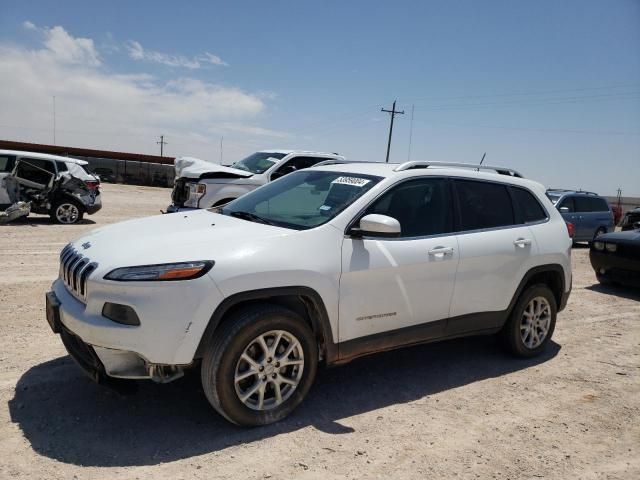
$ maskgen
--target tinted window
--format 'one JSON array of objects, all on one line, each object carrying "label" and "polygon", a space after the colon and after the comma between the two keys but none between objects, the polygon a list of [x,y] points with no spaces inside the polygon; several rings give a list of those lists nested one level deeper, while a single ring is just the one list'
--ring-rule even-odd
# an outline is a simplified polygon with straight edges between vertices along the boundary
[{"label": "tinted window", "polygon": [[533,194],[524,189],[516,187],[512,187],[512,192],[516,203],[517,203],[522,221],[526,223],[530,222],[534,222],[546,219],[547,215],[543,208]]},{"label": "tinted window", "polygon": [[494,183],[459,180],[455,182],[460,211],[462,230],[472,230],[514,225],[514,214],[511,199],[506,186]]},{"label": "tinted window", "polygon": [[56,161],[56,165],[59,173],[60,172],[68,171],[68,169],[66,163],[62,161]]},{"label": "tinted window", "polygon": [[13,156],[9,156],[3,155],[5,156],[0,156],[0,172],[10,172],[13,170],[14,162],[14,158]]},{"label": "tinted window", "polygon": [[271,167],[280,159],[281,159],[287,154],[283,153],[257,152],[233,164],[231,167],[247,171],[252,173],[259,174],[263,173]]},{"label": "tinted window", "polygon": [[591,199],[585,196],[576,196],[575,198],[574,196],[575,210],[577,212],[588,212],[592,211],[591,208],[591,203],[590,201]]},{"label": "tinted window", "polygon": [[569,213],[570,212],[574,212],[575,211],[575,207],[573,199],[573,197],[567,197],[557,206],[559,210],[562,208],[567,208]]},{"label": "tinted window", "polygon": [[443,179],[431,178],[407,181],[391,189],[385,193],[368,208],[365,214],[381,214],[395,218],[401,223],[401,237],[413,237],[439,234],[451,232],[453,224],[450,196],[447,181]]},{"label": "tinted window", "polygon": [[607,203],[603,198],[595,197],[590,197],[588,198],[590,205],[590,210],[596,212],[605,212],[609,210],[609,207]]}]

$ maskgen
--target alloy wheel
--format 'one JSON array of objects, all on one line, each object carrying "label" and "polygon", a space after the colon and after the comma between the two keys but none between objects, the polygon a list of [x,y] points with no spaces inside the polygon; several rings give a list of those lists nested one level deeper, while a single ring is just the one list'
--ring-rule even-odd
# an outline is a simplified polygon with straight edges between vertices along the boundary
[{"label": "alloy wheel", "polygon": [[551,308],[546,298],[539,296],[530,300],[523,312],[521,319],[520,327],[521,339],[526,348],[530,349],[534,349],[541,345],[547,336],[551,322]]}]

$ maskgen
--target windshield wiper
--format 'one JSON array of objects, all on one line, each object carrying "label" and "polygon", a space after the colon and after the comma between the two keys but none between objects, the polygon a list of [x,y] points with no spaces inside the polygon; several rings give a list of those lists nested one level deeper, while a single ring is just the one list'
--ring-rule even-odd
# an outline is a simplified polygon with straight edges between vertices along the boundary
[{"label": "windshield wiper", "polygon": [[270,225],[274,225],[274,223],[255,214],[249,212],[239,211],[230,212],[230,216],[246,220],[265,224]]}]

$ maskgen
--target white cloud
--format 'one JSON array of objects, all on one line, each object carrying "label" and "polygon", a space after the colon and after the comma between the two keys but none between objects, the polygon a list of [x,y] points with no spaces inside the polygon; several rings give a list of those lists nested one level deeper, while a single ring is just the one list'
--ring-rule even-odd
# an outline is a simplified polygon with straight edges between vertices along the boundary
[{"label": "white cloud", "polygon": [[234,86],[223,86],[180,75],[167,81],[146,73],[114,73],[103,62],[91,39],[75,38],[60,26],[38,30],[43,32],[43,46],[36,50],[8,44],[0,45],[0,138],[47,143],[52,142],[52,96],[56,96],[57,128],[57,144],[143,153],[157,153],[157,135],[164,134],[168,143],[167,155],[192,155],[216,159],[219,154],[219,135],[225,135],[225,158],[237,158],[258,148],[265,148],[264,137],[283,138],[286,134],[257,125],[266,110],[265,99],[259,94],[250,93]]},{"label": "white cloud", "polygon": [[220,66],[225,66],[229,65],[219,57],[208,52],[192,57],[188,57],[181,55],[173,55],[144,49],[140,43],[136,41],[130,41],[126,46],[129,53],[129,57],[138,61],[143,61],[160,64],[172,67],[181,67],[189,69],[198,69],[202,67],[206,64],[210,64]]},{"label": "white cloud", "polygon": [[84,38],[73,38],[62,26],[56,26],[52,28],[40,28],[30,21],[26,21],[22,24],[25,29],[39,32],[43,37],[43,42],[48,52],[56,57],[61,61],[69,63],[83,64],[96,66],[101,64],[101,61],[92,39]]}]

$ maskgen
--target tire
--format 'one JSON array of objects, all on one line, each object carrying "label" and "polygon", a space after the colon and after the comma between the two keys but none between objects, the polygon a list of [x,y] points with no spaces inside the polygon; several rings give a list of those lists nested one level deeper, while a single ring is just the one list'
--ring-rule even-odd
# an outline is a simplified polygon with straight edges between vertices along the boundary
[{"label": "tire", "polygon": [[607,233],[607,229],[603,227],[601,227],[597,229],[594,235],[593,240],[595,240],[601,235]]},{"label": "tire", "polygon": [[55,201],[50,211],[50,218],[53,223],[68,225],[75,224],[82,220],[84,213],[83,207],[73,200],[65,199]]},{"label": "tire", "polygon": [[[509,318],[502,331],[503,342],[508,351],[516,356],[526,358],[533,357],[541,353],[545,348],[552,336],[555,328],[557,312],[556,300],[551,290],[544,283],[527,287],[521,294]],[[537,305],[541,305],[542,310],[539,317],[535,318]],[[541,342],[540,337],[543,331],[545,332]],[[536,322],[531,326],[530,321]]]},{"label": "tire", "polygon": [[[318,347],[313,333],[303,318],[288,309],[274,305],[263,303],[242,309],[232,314],[215,332],[204,352],[201,369],[201,381],[206,397],[215,410],[232,423],[243,426],[257,426],[270,424],[285,418],[302,402],[314,381],[318,362]],[[282,334],[275,348],[277,352],[268,356],[258,339],[263,338],[268,349],[272,349],[278,334]],[[281,367],[279,361],[285,360],[296,363]],[[298,385],[279,383],[283,378]],[[247,356],[253,361],[253,367],[245,360]],[[276,395],[276,388],[280,395],[280,400]],[[241,400],[240,395],[245,396],[245,401]],[[292,347],[291,352],[283,356]]]}]

